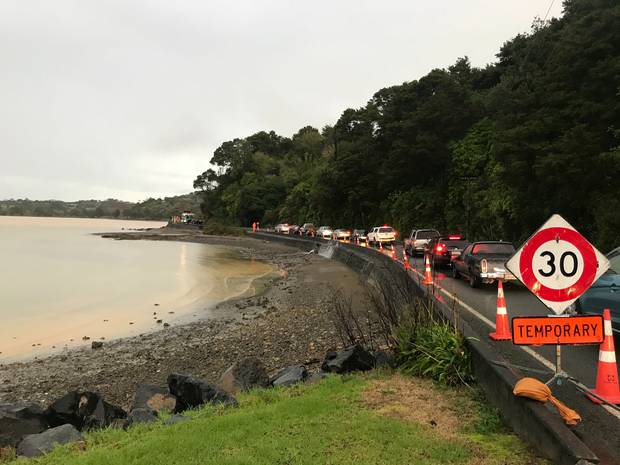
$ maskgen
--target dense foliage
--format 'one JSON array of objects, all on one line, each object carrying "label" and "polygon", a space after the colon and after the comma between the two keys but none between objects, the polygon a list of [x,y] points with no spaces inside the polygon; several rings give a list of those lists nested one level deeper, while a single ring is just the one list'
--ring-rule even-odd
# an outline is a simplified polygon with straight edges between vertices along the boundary
[{"label": "dense foliage", "polygon": [[31,200],[27,199],[7,200],[0,200],[0,215],[21,216],[96,218],[140,219],[151,220],[167,220],[173,215],[177,215],[185,210],[194,211],[199,211],[199,198],[196,193],[158,199],[150,198],[142,202],[136,203],[127,202],[114,199],[101,200],[84,200],[72,202],[66,202],[54,200]]},{"label": "dense foliage", "polygon": [[618,245],[617,232],[620,228],[620,4],[615,0],[565,0],[563,17],[546,23],[535,21],[531,33],[519,35],[503,45],[497,55],[497,62],[482,69],[472,67],[465,57],[447,69],[435,69],[420,79],[379,90],[363,108],[345,110],[335,125],[320,130],[305,126],[289,139],[268,131],[223,143],[214,153],[210,168],[196,179],[193,186],[201,192],[203,214],[245,226],[258,219],[264,225],[283,221],[357,227],[389,222],[404,232],[415,226],[466,232],[471,239],[488,238],[522,240],[553,213],[558,211],[604,250]]}]

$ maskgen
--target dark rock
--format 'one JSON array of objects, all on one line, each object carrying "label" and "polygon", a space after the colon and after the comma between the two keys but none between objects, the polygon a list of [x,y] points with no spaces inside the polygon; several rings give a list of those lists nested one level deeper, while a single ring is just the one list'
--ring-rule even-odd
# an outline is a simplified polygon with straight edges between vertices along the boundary
[{"label": "dark rock", "polygon": [[33,457],[41,455],[52,450],[56,444],[65,444],[73,442],[80,441],[82,437],[78,430],[74,426],[69,424],[65,424],[54,428],[49,429],[41,433],[26,435],[17,448],[17,454],[26,457]]},{"label": "dark rock", "polygon": [[94,349],[99,349],[103,347],[103,342],[97,341],[92,341],[91,348]]},{"label": "dark rock", "polygon": [[14,448],[24,435],[41,433],[49,426],[43,410],[38,404],[22,402],[14,404],[0,404],[0,448],[9,446]]},{"label": "dark rock", "polygon": [[69,423],[77,428],[78,430],[109,426],[113,420],[125,418],[127,414],[121,408],[108,403],[103,400],[99,394],[91,392],[80,392],[72,391],[51,404],[46,411],[46,415],[50,426],[54,427]]},{"label": "dark rock", "polygon": [[375,358],[375,367],[388,367],[395,368],[397,364],[396,358],[395,354],[391,351],[381,350],[372,352]]},{"label": "dark rock", "polygon": [[375,367],[376,362],[374,356],[360,345],[355,345],[338,352],[328,352],[323,363],[321,368],[323,372],[338,373],[345,373],[355,371],[366,371]]},{"label": "dark rock", "polygon": [[176,408],[177,400],[175,396],[170,393],[167,387],[148,384],[140,384],[137,389],[132,407],[132,409],[145,408],[158,412],[174,412]]},{"label": "dark rock", "polygon": [[205,403],[223,403],[229,405],[237,405],[236,399],[218,387],[193,377],[192,375],[174,373],[170,375],[167,379],[170,392],[177,397],[177,401],[176,412],[180,412],[186,409],[196,407]]},{"label": "dark rock", "polygon": [[252,357],[240,360],[227,369],[219,380],[218,385],[226,392],[230,394],[235,394],[236,392],[249,390],[254,387],[269,387],[269,377],[263,364],[259,359]]},{"label": "dark rock", "polygon": [[158,418],[156,412],[153,411],[147,408],[136,408],[131,411],[128,416],[126,426],[128,427],[135,424],[140,423],[148,423],[157,421]]},{"label": "dark rock", "polygon": [[192,419],[188,417],[180,414],[176,414],[164,421],[164,424],[169,425],[177,424],[179,423],[183,423],[191,420]]},{"label": "dark rock", "polygon": [[290,386],[298,383],[303,382],[307,379],[308,375],[307,369],[302,365],[298,365],[294,366],[290,366],[279,371],[273,378],[272,383],[274,387],[285,386]]}]

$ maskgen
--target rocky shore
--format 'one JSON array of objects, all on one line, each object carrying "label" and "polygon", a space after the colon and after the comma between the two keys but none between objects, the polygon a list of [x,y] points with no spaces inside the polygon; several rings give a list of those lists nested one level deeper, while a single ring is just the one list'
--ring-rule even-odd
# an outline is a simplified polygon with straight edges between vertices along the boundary
[{"label": "rocky shore", "polygon": [[289,365],[305,365],[309,372],[318,370],[326,352],[341,347],[332,319],[331,302],[335,289],[341,289],[353,299],[354,306],[363,312],[367,303],[364,298],[363,284],[355,273],[342,264],[281,245],[246,237],[226,238],[181,233],[167,234],[165,229],[152,232],[125,233],[115,239],[183,240],[232,246],[242,257],[269,261],[281,270],[281,278],[272,282],[260,295],[222,303],[216,309],[214,318],[176,326],[172,325],[156,332],[135,337],[105,342],[100,349],[83,348],[27,362],[0,365],[0,404],[25,400],[47,404],[70,391],[90,391],[100,393],[107,401],[128,409],[138,385],[143,383],[164,384],[169,373],[180,372],[190,373],[215,383],[224,371],[238,360],[251,356],[259,358],[270,373]]}]

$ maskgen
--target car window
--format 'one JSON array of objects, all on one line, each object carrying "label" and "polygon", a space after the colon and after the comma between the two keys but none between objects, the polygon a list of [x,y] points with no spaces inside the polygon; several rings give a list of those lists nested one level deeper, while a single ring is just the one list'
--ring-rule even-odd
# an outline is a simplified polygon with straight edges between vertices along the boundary
[{"label": "car window", "polygon": [[417,232],[417,239],[430,239],[439,236],[438,232],[433,230],[422,230]]},{"label": "car window", "polygon": [[388,233],[393,232],[393,228],[389,227],[381,227],[380,229],[379,227],[379,232],[382,233]]},{"label": "car window", "polygon": [[617,274],[620,274],[620,255],[615,256],[609,260],[610,264],[610,270]]},{"label": "car window", "polygon": [[469,254],[471,252],[472,246],[473,245],[468,245],[463,252],[463,255]]},{"label": "car window", "polygon": [[474,245],[472,253],[475,254],[511,254],[515,252],[513,245],[508,243],[486,243]]}]

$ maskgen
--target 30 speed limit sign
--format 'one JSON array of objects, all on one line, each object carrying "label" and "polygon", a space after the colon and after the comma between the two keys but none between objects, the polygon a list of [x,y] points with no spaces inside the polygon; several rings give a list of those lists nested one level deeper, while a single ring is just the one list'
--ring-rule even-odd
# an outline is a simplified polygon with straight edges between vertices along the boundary
[{"label": "30 speed limit sign", "polygon": [[536,231],[506,263],[506,267],[533,293],[547,306],[559,315],[582,294],[609,268],[609,261],[567,222],[560,215],[553,215],[540,229]]}]

